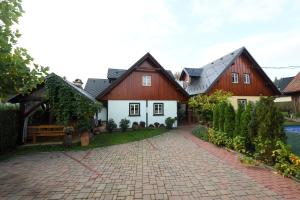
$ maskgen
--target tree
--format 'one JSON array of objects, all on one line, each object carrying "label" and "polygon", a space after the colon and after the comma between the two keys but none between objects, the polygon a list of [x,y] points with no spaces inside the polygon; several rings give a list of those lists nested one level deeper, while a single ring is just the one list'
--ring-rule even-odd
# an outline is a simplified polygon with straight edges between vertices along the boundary
[{"label": "tree", "polygon": [[222,131],[223,133],[224,129],[225,113],[225,111],[226,103],[222,102],[223,103],[218,104],[219,108],[219,131]]},{"label": "tree", "polygon": [[228,99],[231,95],[231,93],[225,91],[219,90],[218,90],[213,93],[214,94],[208,95],[201,94],[194,97],[190,98],[188,103],[191,108],[198,113],[198,114],[200,118],[201,119],[205,121],[212,121],[213,119],[213,111],[215,107],[218,103],[224,102],[227,103],[228,101]]},{"label": "tree", "polygon": [[215,131],[219,130],[219,116],[220,112],[218,104],[217,106],[215,106],[213,113],[213,126],[214,130],[217,130]]},{"label": "tree", "polygon": [[235,123],[234,136],[240,135],[240,126],[241,116],[244,110],[244,106],[240,103],[239,102],[237,112],[235,118]]},{"label": "tree", "polygon": [[21,0],[8,0],[6,1],[0,1],[0,100],[12,94],[21,93],[26,93],[33,89],[37,84],[42,82],[47,74],[48,68],[37,65],[38,64],[33,63],[33,58],[30,56],[25,48],[17,47],[17,42],[21,35],[17,29],[15,29],[16,25],[19,19],[24,12],[21,5]]},{"label": "tree", "polygon": [[228,134],[231,138],[233,135],[233,134],[235,126],[235,112],[233,107],[232,104],[228,103],[225,109],[225,115],[224,128],[224,132]]}]

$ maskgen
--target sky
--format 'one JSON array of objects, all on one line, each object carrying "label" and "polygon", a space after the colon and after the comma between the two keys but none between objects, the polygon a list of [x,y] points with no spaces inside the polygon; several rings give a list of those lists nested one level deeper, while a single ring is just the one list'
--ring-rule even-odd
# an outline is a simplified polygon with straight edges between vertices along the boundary
[{"label": "sky", "polygon": [[296,75],[300,68],[293,69],[279,68],[291,66],[300,66],[300,0],[294,0],[202,0],[106,0],[23,0],[23,8],[25,12],[19,23],[18,28],[22,34],[19,42],[19,46],[25,47],[38,64],[50,67],[50,71],[62,76],[66,76],[68,80],[72,81],[79,78],[86,82],[87,78],[106,78],[107,68],[117,68],[126,69],[133,65],[138,59],[148,52],[152,54],[164,68],[178,73],[185,67],[200,67],[214,60],[243,46],[247,48],[250,53],[262,67],[276,67],[276,69],[264,69],[271,79]]}]

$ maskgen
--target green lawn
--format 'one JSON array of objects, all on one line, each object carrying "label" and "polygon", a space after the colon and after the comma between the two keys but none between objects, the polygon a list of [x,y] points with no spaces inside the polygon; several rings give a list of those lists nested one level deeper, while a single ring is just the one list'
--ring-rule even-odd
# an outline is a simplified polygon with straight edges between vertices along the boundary
[{"label": "green lawn", "polygon": [[81,147],[79,143],[69,148],[66,148],[62,145],[42,145],[26,146],[22,146],[16,149],[15,151],[0,155],[0,161],[10,158],[16,155],[22,155],[31,153],[42,152],[65,151],[70,151],[85,150],[93,148],[108,146],[112,145],[121,144],[141,140],[155,136],[159,135],[168,131],[167,129],[163,128],[158,128],[154,129],[139,129],[141,130],[123,132],[103,133],[96,135],[87,147]]},{"label": "green lawn", "polygon": [[283,125],[285,126],[292,125],[300,125],[300,122],[286,121],[285,121]]},{"label": "green lawn", "polygon": [[288,144],[291,145],[292,151],[299,156],[300,156],[300,135],[299,133],[295,133],[287,132],[286,134],[288,138],[287,141]]}]

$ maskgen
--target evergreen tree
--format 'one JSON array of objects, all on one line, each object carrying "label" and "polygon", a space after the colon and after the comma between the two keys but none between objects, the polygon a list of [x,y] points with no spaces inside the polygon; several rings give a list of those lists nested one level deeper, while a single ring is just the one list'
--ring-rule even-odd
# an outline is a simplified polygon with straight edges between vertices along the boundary
[{"label": "evergreen tree", "polygon": [[214,130],[217,130],[215,131],[219,130],[219,116],[220,112],[219,108],[219,104],[217,104],[214,109],[213,112],[213,126]]},{"label": "evergreen tree", "polygon": [[244,106],[240,103],[239,102],[237,112],[235,118],[235,123],[234,136],[240,135],[240,126],[241,116],[244,110]]},{"label": "evergreen tree", "polygon": [[220,103],[219,106],[219,131],[222,131],[223,133],[224,129],[225,113],[225,111],[226,103]]},{"label": "evergreen tree", "polygon": [[235,112],[233,107],[232,104],[228,103],[225,109],[225,113],[224,128],[224,132],[228,134],[232,137],[233,135],[234,130],[235,126]]},{"label": "evergreen tree", "polygon": [[248,126],[251,119],[251,115],[252,105],[253,104],[249,103],[248,104],[246,107],[245,111],[242,113],[240,121],[240,135],[245,137],[248,138],[249,134]]}]

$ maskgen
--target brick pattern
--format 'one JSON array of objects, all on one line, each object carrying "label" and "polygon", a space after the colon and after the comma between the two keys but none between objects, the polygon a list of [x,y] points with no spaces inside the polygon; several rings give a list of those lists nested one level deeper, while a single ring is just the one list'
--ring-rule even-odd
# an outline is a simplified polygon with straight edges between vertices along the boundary
[{"label": "brick pattern", "polygon": [[[226,158],[218,156],[217,152],[224,150],[212,146],[210,152],[208,145],[200,143],[198,139],[189,134],[188,129],[172,131],[163,135],[136,142],[85,151],[49,153],[42,153],[22,156],[0,163],[0,199],[118,199],[244,199],[282,199],[294,193],[284,194],[272,189],[262,182],[259,182],[248,173],[244,166],[238,167],[228,162],[230,155]],[[297,184],[291,181],[292,186]],[[270,173],[273,176],[278,176]]]}]

